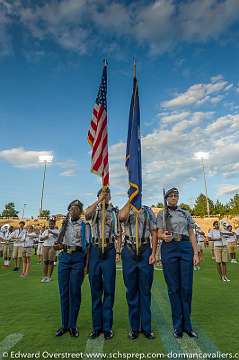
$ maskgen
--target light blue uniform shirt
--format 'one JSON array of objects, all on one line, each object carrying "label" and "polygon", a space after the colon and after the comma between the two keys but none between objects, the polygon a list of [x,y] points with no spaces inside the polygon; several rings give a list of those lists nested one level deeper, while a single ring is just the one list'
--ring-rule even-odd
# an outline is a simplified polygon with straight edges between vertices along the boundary
[{"label": "light blue uniform shirt", "polygon": [[[142,239],[143,234],[144,224],[145,223],[145,229],[144,238],[150,238],[151,234],[151,231],[156,230],[156,218],[154,214],[150,208],[148,207],[144,207],[140,210],[139,215],[139,239]],[[124,223],[123,221],[124,227],[124,232],[126,236],[131,237],[131,231],[132,233],[132,237],[134,237],[135,239],[136,233],[136,229],[135,214],[133,210],[131,209],[129,213],[129,215],[126,221]],[[146,224],[145,221],[146,219]],[[131,240],[130,238],[129,241]]]},{"label": "light blue uniform shirt", "polygon": [[[82,247],[82,226],[83,220],[80,219],[76,221],[71,221],[73,220],[69,219],[66,230],[63,240],[63,244],[67,245],[68,246],[77,246]],[[89,243],[90,235],[90,233],[89,227],[86,223],[85,229],[86,247]]]},{"label": "light blue uniform shirt", "polygon": [[[105,239],[110,237],[110,242],[112,242],[112,237],[117,237],[119,233],[119,226],[118,219],[115,208],[110,203],[106,209],[105,216]],[[102,210],[100,206],[98,206],[95,213],[93,214],[92,219],[92,235],[94,239],[101,239],[102,237]]]},{"label": "light blue uniform shirt", "polygon": [[[171,209],[169,209],[169,213],[170,217],[169,217],[171,225],[172,231],[175,234],[177,234],[189,236],[189,228],[194,226],[194,222],[191,215],[188,211],[187,211],[177,207],[175,210]],[[160,229],[164,229],[164,222],[163,218],[164,214],[164,210],[163,210],[158,213],[157,218],[157,228]]]}]

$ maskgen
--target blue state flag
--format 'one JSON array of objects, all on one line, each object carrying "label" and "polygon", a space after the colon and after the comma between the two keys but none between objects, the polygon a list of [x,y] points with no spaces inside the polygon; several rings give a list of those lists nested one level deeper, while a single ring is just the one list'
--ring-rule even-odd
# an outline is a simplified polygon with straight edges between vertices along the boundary
[{"label": "blue state flag", "polygon": [[141,207],[142,203],[142,177],[141,154],[141,149],[140,126],[140,110],[139,106],[138,83],[135,75],[134,77],[133,88],[133,92],[131,100],[129,116],[128,135],[127,141],[126,158],[126,167],[128,171],[129,183],[129,188],[128,193],[131,205],[134,209],[139,211]]}]

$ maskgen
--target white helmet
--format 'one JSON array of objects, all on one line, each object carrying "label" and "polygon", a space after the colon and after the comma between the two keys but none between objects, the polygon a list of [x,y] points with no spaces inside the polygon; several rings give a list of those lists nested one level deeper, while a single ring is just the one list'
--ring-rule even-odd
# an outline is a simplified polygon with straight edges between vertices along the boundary
[{"label": "white helmet", "polygon": [[5,232],[9,230],[10,226],[9,224],[4,224],[1,228],[0,230],[3,232]]},{"label": "white helmet", "polygon": [[227,220],[223,219],[219,221],[219,227],[221,231],[226,230],[227,230],[227,228],[230,224]]}]

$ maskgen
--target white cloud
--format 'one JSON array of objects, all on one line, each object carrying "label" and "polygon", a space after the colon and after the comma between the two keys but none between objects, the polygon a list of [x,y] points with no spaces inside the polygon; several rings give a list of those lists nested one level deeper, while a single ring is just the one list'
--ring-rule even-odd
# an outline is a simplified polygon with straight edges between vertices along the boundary
[{"label": "white cloud", "polygon": [[8,15],[9,13],[9,5],[4,3],[6,2],[1,0],[0,1],[0,56],[4,56],[8,55],[12,52],[12,48],[11,41],[10,37],[8,33],[8,27],[10,23],[10,20]]},{"label": "white cloud", "polygon": [[[132,22],[130,18],[130,9],[123,5],[118,2],[112,2],[110,3],[106,1],[98,1],[98,5],[93,0],[91,8],[89,11],[91,14],[92,20],[95,24],[101,28],[120,34],[126,34],[130,33],[131,29]],[[98,6],[99,4],[100,2],[100,6]]]},{"label": "white cloud", "polygon": [[60,174],[60,176],[71,177],[71,176],[75,176],[77,172],[77,165],[75,161],[73,160],[64,160],[66,161],[56,162],[56,165],[63,169],[63,170]]},{"label": "white cloud", "polygon": [[232,195],[238,193],[239,193],[239,184],[224,184],[226,185],[221,185],[218,190],[218,196],[228,195]]},{"label": "white cloud", "polygon": [[[39,40],[50,39],[65,49],[77,52],[81,54],[87,53],[99,48],[107,50],[111,53],[115,48],[116,44],[112,38],[113,32],[119,36],[122,34],[129,34],[130,30],[130,17],[128,8],[117,2],[110,3],[105,0],[94,0],[90,1],[84,0],[63,0],[58,2],[47,3],[42,6],[26,7],[20,6],[17,11],[19,16],[20,22],[29,30],[33,37]],[[109,41],[104,41],[109,35]]]},{"label": "white cloud", "polygon": [[[8,47],[12,45],[7,25],[17,22],[24,25],[26,29],[36,39],[41,41],[50,39],[63,48],[84,54],[98,47],[107,51],[115,47],[115,43],[123,36],[125,41],[133,40],[142,45],[146,45],[152,54],[159,54],[170,50],[182,42],[204,42],[210,40],[216,40],[225,34],[239,19],[239,0],[190,0],[185,3],[172,0],[131,1],[127,4],[117,0],[64,0],[41,3],[20,0],[13,2],[9,0],[0,0],[0,44]],[[104,41],[104,47],[101,46]]]},{"label": "white cloud", "polygon": [[226,82],[221,75],[211,78],[211,83],[203,83],[195,84],[191,86],[183,93],[177,95],[172,99],[167,101],[163,101],[161,104],[162,108],[167,108],[167,109],[184,107],[185,106],[200,105],[208,101],[215,104],[219,102],[224,98],[219,92],[227,90],[225,89],[230,89],[232,84],[229,84],[227,80]]},{"label": "white cloud", "polygon": [[[160,127],[142,138],[143,189],[144,201],[150,203],[157,201],[161,196],[161,189],[164,187],[177,186],[181,189],[188,186],[193,187],[193,183],[202,176],[200,161],[194,159],[193,154],[197,151],[204,151],[209,152],[210,156],[206,163],[206,167],[208,176],[219,176],[225,179],[230,179],[238,175],[239,171],[239,114],[229,114],[223,117],[216,117],[216,115],[211,113],[195,112],[184,112],[182,116],[176,113],[171,116],[164,113],[167,128]],[[110,147],[111,183],[116,189],[116,191],[127,191],[128,185],[128,176],[124,165],[125,149],[126,145],[123,143],[118,143]],[[206,121],[202,127],[201,121]]]},{"label": "white cloud", "polygon": [[239,19],[239,4],[238,0],[227,0],[223,1],[213,0],[194,0],[178,3],[172,0],[156,0],[142,7],[136,16],[135,33],[135,37],[140,41],[147,42],[152,53],[156,54],[168,51],[179,42],[204,42],[213,39],[217,39]]},{"label": "white cloud", "polygon": [[172,126],[173,124],[174,123],[178,123],[173,127],[182,127],[185,129],[188,127],[198,124],[203,121],[208,119],[212,117],[214,113],[212,112],[199,112],[185,111],[183,112],[172,112],[171,114],[161,115],[159,112],[158,117],[160,118],[162,125],[162,127],[168,126]]},{"label": "white cloud", "polygon": [[76,51],[83,54],[87,51],[90,41],[89,36],[89,32],[83,24],[83,20],[86,9],[87,0],[68,0],[66,1],[48,3],[43,6],[27,7],[19,6],[17,10],[21,23],[27,28],[36,39],[41,40],[49,38],[51,39],[63,48]]},{"label": "white cloud", "polygon": [[178,121],[184,120],[190,116],[191,112],[183,112],[177,113],[179,112],[172,112],[174,113],[164,115],[159,113],[158,116],[162,121],[162,122],[166,123],[170,123]]},{"label": "white cloud", "polygon": [[67,170],[66,170],[60,173],[60,176],[64,176],[69,177],[74,176],[76,174],[75,169],[69,169]]},{"label": "white cloud", "polygon": [[[23,147],[18,147],[20,148],[15,148],[0,150],[0,159],[9,163],[13,166],[21,168],[31,168],[43,166],[43,164],[39,162],[39,156],[53,156],[53,151],[37,151],[24,149]],[[62,176],[67,176],[67,177],[75,175],[77,170],[77,163],[73,160],[69,160],[57,161],[56,162],[54,158],[52,165],[56,166],[63,170],[60,174]]]},{"label": "white cloud", "polygon": [[229,131],[233,132],[235,131],[239,131],[239,115],[237,114],[233,115],[229,114],[228,115],[217,118],[216,120],[208,125],[207,130],[210,134],[213,134],[214,132],[214,137],[219,135],[222,136],[225,130],[228,134]]},{"label": "white cloud", "polygon": [[210,102],[213,104],[216,104],[220,102],[224,99],[224,96],[220,95],[213,97],[210,98]]},{"label": "white cloud", "polygon": [[[173,45],[175,41],[175,34],[172,25],[173,18],[175,14],[175,6],[173,1],[163,0],[153,2],[148,5],[142,6],[135,15],[136,15],[136,22],[133,31],[136,38],[139,42],[144,43],[148,43],[151,53],[161,53],[166,51],[170,49]],[[177,25],[175,21],[174,26]]]},{"label": "white cloud", "polygon": [[228,91],[234,87],[234,85],[232,84],[230,84],[226,87],[225,87],[224,91]]},{"label": "white cloud", "polygon": [[216,82],[224,79],[222,75],[216,75],[211,77],[211,82],[214,83]]},{"label": "white cloud", "polygon": [[8,162],[12,165],[18,167],[36,167],[41,166],[43,165],[39,163],[39,156],[53,156],[53,155],[52,151],[37,151],[27,150],[21,147],[19,148],[15,148],[3,150],[0,151],[0,159]]},{"label": "white cloud", "polygon": [[182,2],[180,9],[180,13],[179,18],[181,21],[181,26],[185,39],[191,40],[193,39],[198,40],[217,39],[220,34],[233,24],[238,18],[239,4],[237,0],[228,0],[224,1],[212,0],[196,0],[188,2]]}]

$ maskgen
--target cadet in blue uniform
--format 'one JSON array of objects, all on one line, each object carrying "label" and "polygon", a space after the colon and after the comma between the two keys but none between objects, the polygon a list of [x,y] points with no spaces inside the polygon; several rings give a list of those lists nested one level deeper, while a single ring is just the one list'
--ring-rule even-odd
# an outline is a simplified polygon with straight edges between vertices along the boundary
[{"label": "cadet in blue uniform", "polygon": [[[119,254],[116,255],[116,248],[118,243],[119,231],[118,215],[116,207],[115,209],[110,202],[111,197],[109,188],[97,192],[98,200],[86,209],[85,214],[86,220],[91,220],[92,232],[92,242],[89,253],[89,278],[91,290],[92,302],[92,311],[93,329],[90,335],[91,340],[97,337],[103,332],[104,334],[104,338],[109,341],[113,336],[112,328],[113,322],[113,310],[115,290],[116,264],[116,260],[119,260]],[[105,241],[104,246],[104,253],[102,250],[102,201],[105,200],[105,206],[106,210],[104,237]]]},{"label": "cadet in blue uniform", "polygon": [[124,230],[124,241],[121,254],[123,269],[123,273],[124,283],[126,287],[126,296],[128,305],[129,319],[131,329],[129,333],[129,339],[133,340],[137,338],[140,331],[141,331],[147,339],[154,339],[154,335],[151,328],[151,290],[153,279],[154,265],[156,261],[157,238],[156,231],[156,219],[151,209],[145,206],[140,209],[139,216],[139,251],[138,256],[136,250],[136,226],[135,215],[129,201],[128,201],[119,213],[119,219],[122,223]]},{"label": "cadet in blue uniform", "polygon": [[168,288],[168,293],[171,305],[174,334],[176,338],[181,338],[184,331],[191,337],[197,337],[197,334],[193,331],[190,318],[191,312],[192,289],[193,277],[193,266],[198,265],[199,261],[197,245],[193,229],[193,220],[190,214],[177,206],[179,195],[177,188],[172,188],[165,193],[165,200],[167,205],[164,210],[158,213],[157,218],[158,238],[163,240],[161,248],[161,256],[163,267],[164,275]]},{"label": "cadet in blue uniform", "polygon": [[86,271],[87,265],[87,248],[89,241],[89,230],[84,222],[80,218],[83,211],[83,205],[78,199],[69,204],[68,209],[69,212],[63,225],[58,240],[54,246],[55,250],[63,249],[58,258],[58,278],[61,306],[62,327],[56,331],[56,336],[61,336],[68,331],[72,337],[80,336],[76,324],[81,302],[81,288]]}]

